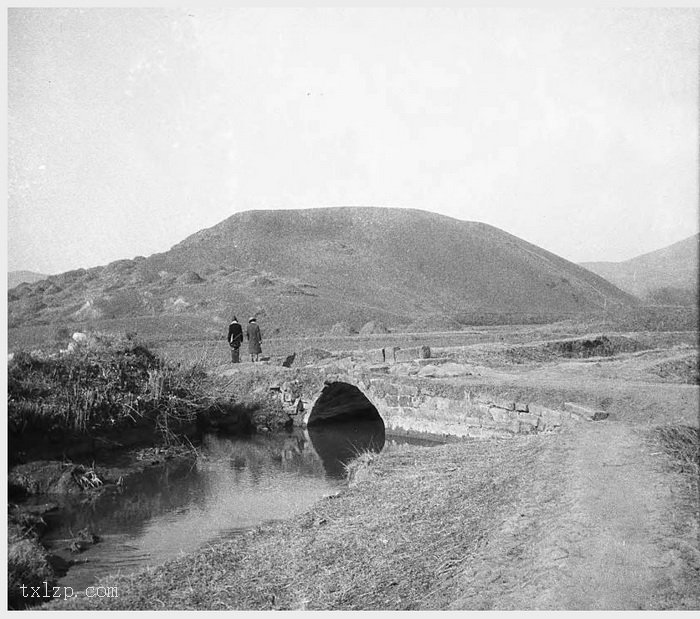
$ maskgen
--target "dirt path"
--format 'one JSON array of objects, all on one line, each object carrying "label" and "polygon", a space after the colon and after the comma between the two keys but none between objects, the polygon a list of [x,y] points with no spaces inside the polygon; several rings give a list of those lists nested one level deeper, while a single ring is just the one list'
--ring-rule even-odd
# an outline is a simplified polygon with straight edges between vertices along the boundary
[{"label": "dirt path", "polygon": [[700,552],[698,546],[697,511],[679,509],[677,485],[681,480],[662,468],[664,455],[652,450],[639,431],[622,424],[606,422],[583,424],[546,445],[532,474],[539,477],[526,487],[513,515],[489,542],[482,558],[476,560],[473,573],[464,575],[474,579],[450,608],[583,610],[683,609],[700,607]]},{"label": "dirt path", "polygon": [[569,555],[565,563],[571,577],[558,592],[567,609],[627,609],[648,608],[648,595],[659,588],[658,579],[671,564],[668,552],[659,545],[665,514],[672,497],[659,472],[654,469],[651,457],[636,434],[628,427],[612,424],[590,425],[582,434],[573,453],[567,494],[572,504],[571,519],[583,533],[583,538],[568,549]]}]

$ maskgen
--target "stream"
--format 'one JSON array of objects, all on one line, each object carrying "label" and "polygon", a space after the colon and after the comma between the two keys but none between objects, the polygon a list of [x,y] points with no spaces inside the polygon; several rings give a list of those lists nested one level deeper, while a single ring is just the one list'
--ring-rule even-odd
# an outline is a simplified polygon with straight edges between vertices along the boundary
[{"label": "stream", "polygon": [[[253,435],[245,438],[209,434],[204,436],[196,460],[168,462],[145,470],[122,489],[93,496],[62,496],[59,501],[59,509],[44,516],[50,528],[42,541],[52,553],[66,560],[76,562],[57,583],[77,591],[96,583],[106,574],[129,573],[149,565],[156,565],[219,540],[229,539],[261,523],[295,517],[323,497],[337,492],[346,485],[344,464],[364,450],[380,451],[404,443],[435,446],[435,441],[385,435],[382,421],[330,424],[285,432]],[[72,538],[85,527],[99,536],[100,541],[78,555],[69,550]]]}]

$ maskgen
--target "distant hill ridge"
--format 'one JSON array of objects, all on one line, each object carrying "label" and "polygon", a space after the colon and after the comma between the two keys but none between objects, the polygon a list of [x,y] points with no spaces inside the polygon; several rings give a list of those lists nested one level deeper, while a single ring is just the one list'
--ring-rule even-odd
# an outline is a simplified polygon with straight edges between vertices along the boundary
[{"label": "distant hill ridge", "polygon": [[48,275],[26,270],[8,271],[8,289],[16,286],[24,282],[31,283],[45,279],[50,276]]},{"label": "distant hill ridge", "polygon": [[622,262],[586,262],[581,265],[613,283],[623,290],[652,302],[669,302],[678,301],[685,304],[697,304],[698,284],[698,271],[700,234],[695,234],[687,238],[664,248],[650,252]]},{"label": "distant hill ridge", "polygon": [[468,325],[475,315],[485,313],[525,317],[537,315],[564,316],[635,304],[635,299],[588,270],[492,226],[412,209],[364,207],[338,207],[317,209],[252,211],[238,213],[214,226],[191,235],[166,252],[54,276],[35,284],[23,284],[9,293],[9,317],[11,326],[72,320],[83,321],[128,317],[195,316],[216,330],[235,312],[241,317],[256,314],[269,326],[289,332],[324,332],[340,321],[355,329],[372,320],[394,328],[433,321]]}]

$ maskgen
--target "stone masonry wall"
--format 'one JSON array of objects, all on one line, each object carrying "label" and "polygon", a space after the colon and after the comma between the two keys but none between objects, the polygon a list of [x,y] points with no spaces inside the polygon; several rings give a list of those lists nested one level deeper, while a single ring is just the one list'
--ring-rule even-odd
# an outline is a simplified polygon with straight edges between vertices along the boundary
[{"label": "stone masonry wall", "polygon": [[571,403],[566,403],[563,410],[556,410],[531,402],[519,402],[473,391],[465,383],[413,376],[388,375],[388,367],[379,365],[320,369],[313,379],[288,381],[272,388],[278,392],[285,411],[296,425],[304,426],[325,384],[332,382],[344,382],[357,386],[377,409],[389,433],[467,437],[505,437],[553,430],[572,420],[595,420],[605,418],[606,413]]}]

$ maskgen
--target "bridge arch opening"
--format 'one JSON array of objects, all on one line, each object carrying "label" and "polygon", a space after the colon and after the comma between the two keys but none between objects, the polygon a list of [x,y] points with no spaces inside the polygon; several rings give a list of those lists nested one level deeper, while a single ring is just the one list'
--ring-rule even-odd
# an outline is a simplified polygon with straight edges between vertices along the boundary
[{"label": "bridge arch opening", "polygon": [[343,478],[346,474],[345,465],[365,451],[381,452],[385,443],[385,428],[384,423],[376,408],[360,389],[350,384],[342,382],[327,383],[314,405],[307,422],[307,430],[315,450],[321,459],[328,475],[334,478]]},{"label": "bridge arch opening", "polygon": [[383,421],[376,408],[360,389],[348,383],[338,381],[327,383],[313,406],[306,426],[328,423],[355,421]]}]

